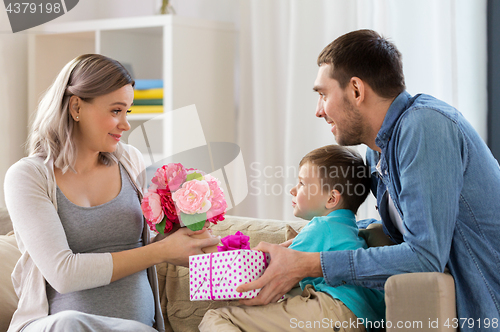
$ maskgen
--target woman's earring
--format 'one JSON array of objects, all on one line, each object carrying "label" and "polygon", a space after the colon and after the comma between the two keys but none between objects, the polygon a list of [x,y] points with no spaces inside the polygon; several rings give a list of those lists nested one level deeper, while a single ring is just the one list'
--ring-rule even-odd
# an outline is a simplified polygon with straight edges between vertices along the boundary
[{"label": "woman's earring", "polygon": [[76,116],[76,120],[80,119],[79,118],[79,116]]}]

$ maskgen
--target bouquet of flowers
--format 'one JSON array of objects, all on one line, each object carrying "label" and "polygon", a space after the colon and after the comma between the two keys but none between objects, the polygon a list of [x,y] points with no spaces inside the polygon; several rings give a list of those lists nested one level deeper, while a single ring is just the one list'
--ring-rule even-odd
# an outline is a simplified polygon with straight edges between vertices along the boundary
[{"label": "bouquet of flowers", "polygon": [[202,229],[206,221],[214,223],[223,220],[227,205],[219,180],[212,176],[196,169],[186,169],[181,163],[170,163],[157,169],[147,192],[144,196],[141,205],[142,210],[150,229],[157,233],[164,234],[170,232],[176,223],[195,231]]}]

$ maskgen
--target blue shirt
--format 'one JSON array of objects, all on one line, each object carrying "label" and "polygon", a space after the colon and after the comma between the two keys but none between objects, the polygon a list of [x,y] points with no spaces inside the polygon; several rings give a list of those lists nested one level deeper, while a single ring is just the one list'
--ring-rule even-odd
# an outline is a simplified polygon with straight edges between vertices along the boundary
[{"label": "blue shirt", "polygon": [[[455,281],[458,317],[476,320],[472,329],[466,323],[461,331],[492,331],[484,328],[486,319],[500,321],[500,167],[480,136],[458,111],[449,105],[428,95],[411,96],[405,91],[394,100],[387,113],[375,142],[382,152],[367,150],[367,159],[372,171],[372,190],[376,196],[385,230],[398,245],[338,252],[323,252],[320,257],[325,279],[329,285],[339,285],[344,281],[351,284],[382,289],[387,278],[395,274],[414,272],[443,272],[447,266]],[[399,232],[388,218],[387,209],[387,190],[403,220],[404,236]],[[375,167],[380,159],[382,175],[378,176]]]},{"label": "blue shirt", "polygon": [[[360,248],[366,249],[367,247],[365,240],[358,236],[358,229],[353,211],[343,209],[331,212],[328,216],[318,217],[314,217],[303,229],[294,240],[290,248],[295,250],[307,252],[316,252],[342,250],[354,250]],[[373,326],[375,322],[380,321],[385,318],[385,305],[383,292],[358,286],[345,284],[337,287],[333,287],[327,284],[324,278],[305,278],[299,283],[302,289],[308,284],[314,285],[315,290],[327,293],[333,297],[343,302],[359,319],[363,319],[363,322],[370,321]]]}]

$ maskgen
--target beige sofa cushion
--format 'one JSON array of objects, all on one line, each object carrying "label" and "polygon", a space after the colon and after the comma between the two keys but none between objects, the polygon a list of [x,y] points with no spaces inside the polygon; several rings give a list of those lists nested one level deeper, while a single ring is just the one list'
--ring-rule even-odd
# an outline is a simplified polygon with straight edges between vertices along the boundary
[{"label": "beige sofa cushion", "polygon": [[13,230],[13,226],[6,208],[0,208],[0,235],[4,235]]},{"label": "beige sofa cushion", "polygon": [[[160,289],[160,298],[167,331],[198,331],[198,326],[207,310],[230,305],[238,305],[238,301],[190,301],[189,296],[189,280],[188,269],[183,267],[179,267],[169,264],[161,264],[157,266]],[[219,222],[219,224],[211,227],[214,235],[218,235],[222,237],[235,234],[238,230],[250,237],[250,244],[252,248],[258,245],[259,242],[264,241],[277,244],[285,241],[286,237],[287,224],[291,225],[295,230],[301,230],[307,223],[307,221],[290,221],[286,222],[277,220],[271,220],[229,216],[226,216],[226,220]]]},{"label": "beige sofa cushion", "polygon": [[11,274],[17,261],[21,255],[21,254],[17,247],[15,237],[12,233],[11,235],[0,235],[0,300],[0,331],[2,332],[7,330],[12,316],[17,307],[18,299],[13,287],[11,279]]},{"label": "beige sofa cushion", "polygon": [[291,225],[287,224],[286,223],[285,230],[285,240],[287,241],[295,238],[298,234],[298,233]]},{"label": "beige sofa cushion", "polygon": [[285,221],[270,219],[260,219],[244,217],[230,216],[226,216],[226,220],[222,221],[217,225],[212,225],[211,230],[212,228],[214,234],[222,236],[232,235],[239,231],[250,237],[250,244],[252,248],[258,245],[259,242],[263,241],[276,244],[284,242],[286,239],[286,232],[289,226],[298,232],[309,222],[305,220],[289,221]]}]

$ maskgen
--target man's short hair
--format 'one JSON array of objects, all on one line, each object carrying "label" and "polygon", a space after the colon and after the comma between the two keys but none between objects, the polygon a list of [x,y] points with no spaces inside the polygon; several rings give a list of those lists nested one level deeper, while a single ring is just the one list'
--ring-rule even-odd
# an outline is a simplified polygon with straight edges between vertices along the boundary
[{"label": "man's short hair", "polygon": [[303,157],[299,164],[300,167],[307,163],[318,167],[320,174],[316,174],[320,180],[320,184],[323,191],[329,193],[334,189],[338,190],[343,199],[342,208],[348,209],[356,213],[360,205],[364,202],[370,191],[370,170],[359,153],[351,149],[338,145],[328,145],[309,152]]},{"label": "man's short hair", "polygon": [[403,71],[402,56],[394,44],[390,42],[373,30],[357,30],[343,35],[339,37],[323,49],[318,58],[317,62],[320,67],[323,64],[330,64],[332,68],[330,77],[338,81],[341,88],[345,88],[352,77],[357,77],[364,81],[372,88],[375,93],[384,98],[393,99],[406,89]]}]

